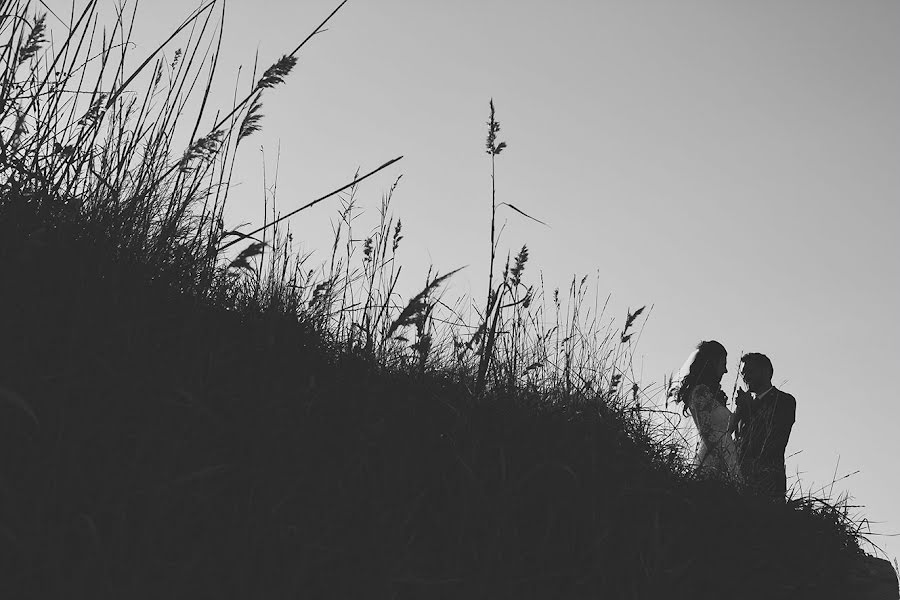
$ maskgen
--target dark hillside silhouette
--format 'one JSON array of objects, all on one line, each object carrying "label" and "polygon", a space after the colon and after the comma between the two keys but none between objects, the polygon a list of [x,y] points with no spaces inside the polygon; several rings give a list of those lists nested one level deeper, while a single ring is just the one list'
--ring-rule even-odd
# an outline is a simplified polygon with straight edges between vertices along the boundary
[{"label": "dark hillside silhouette", "polygon": [[[677,590],[677,597],[708,597],[740,580],[733,597],[842,598],[856,547],[854,532],[845,530],[839,511],[814,504],[775,505],[761,498],[742,497],[723,484],[686,477],[626,414],[595,398],[573,397],[551,406],[538,394],[498,391],[476,401],[462,384],[437,372],[418,377],[387,371],[365,357],[335,350],[317,331],[275,315],[233,313],[169,291],[106,258],[104,249],[57,228],[42,248],[23,255],[24,233],[3,217],[3,262],[11,267],[1,302],[3,389],[26,402],[34,417],[6,402],[3,406],[4,553],[2,580],[9,597],[113,594],[128,597],[203,595],[287,597],[299,592],[306,597],[660,597]],[[709,564],[723,579],[708,581]]]}]

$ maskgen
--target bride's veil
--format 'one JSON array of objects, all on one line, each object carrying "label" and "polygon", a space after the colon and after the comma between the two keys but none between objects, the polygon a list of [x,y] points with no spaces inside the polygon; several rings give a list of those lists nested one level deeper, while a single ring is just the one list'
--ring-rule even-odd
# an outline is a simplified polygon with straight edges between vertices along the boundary
[{"label": "bride's veil", "polygon": [[689,374],[691,366],[696,359],[699,352],[699,348],[694,350],[693,350],[672,380],[666,395],[666,406],[671,401],[675,402],[682,387],[684,380]]}]

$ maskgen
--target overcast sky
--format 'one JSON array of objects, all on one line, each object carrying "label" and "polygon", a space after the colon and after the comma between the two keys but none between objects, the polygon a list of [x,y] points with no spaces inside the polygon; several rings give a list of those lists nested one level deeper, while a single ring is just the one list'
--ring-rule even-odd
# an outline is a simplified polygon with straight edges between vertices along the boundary
[{"label": "overcast sky", "polygon": [[[285,212],[396,156],[405,159],[361,189],[362,227],[372,225],[381,195],[402,172],[393,207],[405,225],[401,256],[407,290],[421,284],[430,263],[443,272],[469,264],[452,282],[451,294],[484,293],[490,213],[490,164],[484,148],[489,99],[493,97],[508,149],[497,158],[497,197],[550,224],[549,229],[508,212],[500,250],[532,249],[525,280],[542,271],[548,288],[565,286],[572,275],[600,274],[599,290],[617,317],[640,305],[655,305],[636,352],[645,384],[677,369],[700,339],[718,339],[729,351],[729,390],[741,351],[762,351],[774,361],[776,385],[797,397],[797,420],[788,448],[788,471],[811,490],[858,469],[860,473],[834,485],[834,495],[847,490],[878,533],[900,533],[898,401],[894,370],[900,363],[900,268],[900,35],[900,3],[892,0],[693,1],[351,0],[303,51],[288,82],[265,96],[263,130],[242,146],[230,211],[231,224],[261,222],[263,153],[271,177],[280,141],[279,205]],[[227,4],[220,104],[228,103],[238,63],[250,66],[257,51],[263,68],[294,48],[338,3],[328,0],[232,0]],[[152,0],[139,5],[135,57],[142,56],[184,19],[192,5],[180,0]],[[295,237],[325,260],[336,206],[326,202],[291,221]],[[900,542],[875,536],[891,557],[900,554]],[[100,0],[107,15],[114,3]]]}]

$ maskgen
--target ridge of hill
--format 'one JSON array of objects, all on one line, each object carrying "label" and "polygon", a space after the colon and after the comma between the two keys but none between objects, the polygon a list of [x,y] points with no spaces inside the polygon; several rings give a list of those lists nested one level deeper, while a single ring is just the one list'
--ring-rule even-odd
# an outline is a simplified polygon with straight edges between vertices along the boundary
[{"label": "ridge of hill", "polygon": [[739,494],[725,483],[693,478],[627,413],[595,397],[546,398],[536,393],[497,390],[477,399],[462,382],[436,371],[419,375],[388,370],[362,355],[337,350],[320,330],[282,316],[228,311],[171,290],[139,269],[117,263],[105,247],[69,228],[45,223],[40,244],[17,222],[0,213],[0,262],[8,267],[0,305],[0,364],[3,507],[0,579],[5,597],[197,597],[544,598],[609,597],[856,598],[848,575],[861,552],[839,509],[811,502],[782,505]]}]

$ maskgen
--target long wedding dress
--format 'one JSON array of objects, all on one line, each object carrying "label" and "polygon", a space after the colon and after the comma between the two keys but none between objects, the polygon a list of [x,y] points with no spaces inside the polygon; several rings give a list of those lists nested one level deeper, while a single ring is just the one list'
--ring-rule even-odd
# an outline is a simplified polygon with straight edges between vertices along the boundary
[{"label": "long wedding dress", "polygon": [[690,394],[690,412],[699,435],[699,440],[694,462],[698,470],[722,475],[735,480],[741,480],[736,448],[732,435],[734,427],[733,414],[729,409],[717,400],[708,386],[701,384],[694,387]]}]

